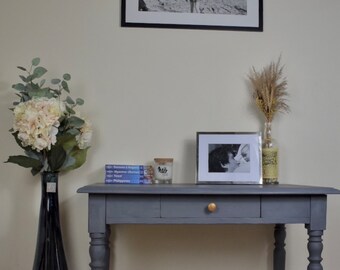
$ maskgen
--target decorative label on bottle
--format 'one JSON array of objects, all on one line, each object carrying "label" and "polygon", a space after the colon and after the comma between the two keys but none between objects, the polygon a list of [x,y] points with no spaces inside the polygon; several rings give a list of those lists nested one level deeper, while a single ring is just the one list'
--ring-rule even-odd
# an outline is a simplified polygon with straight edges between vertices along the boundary
[{"label": "decorative label on bottle", "polygon": [[47,182],[46,187],[46,192],[49,193],[56,193],[56,183],[54,182]]},{"label": "decorative label on bottle", "polygon": [[262,151],[262,157],[263,175],[263,179],[278,179],[278,150],[277,146],[272,148],[263,148]]}]

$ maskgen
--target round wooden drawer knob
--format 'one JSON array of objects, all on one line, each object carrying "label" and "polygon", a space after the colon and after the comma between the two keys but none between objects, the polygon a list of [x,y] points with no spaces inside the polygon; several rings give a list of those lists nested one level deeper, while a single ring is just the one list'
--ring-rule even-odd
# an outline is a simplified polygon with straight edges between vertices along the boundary
[{"label": "round wooden drawer knob", "polygon": [[207,206],[208,210],[208,211],[212,213],[216,211],[217,207],[218,206],[214,203],[209,203],[208,208]]}]

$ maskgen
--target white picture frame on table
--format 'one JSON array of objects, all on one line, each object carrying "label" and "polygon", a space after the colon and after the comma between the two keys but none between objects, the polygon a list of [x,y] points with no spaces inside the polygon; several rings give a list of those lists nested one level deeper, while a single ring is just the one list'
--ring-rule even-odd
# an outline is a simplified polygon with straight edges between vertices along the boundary
[{"label": "white picture frame on table", "polygon": [[262,184],[262,162],[261,133],[257,132],[197,132],[196,142],[197,152],[197,171],[196,176],[197,184]]}]

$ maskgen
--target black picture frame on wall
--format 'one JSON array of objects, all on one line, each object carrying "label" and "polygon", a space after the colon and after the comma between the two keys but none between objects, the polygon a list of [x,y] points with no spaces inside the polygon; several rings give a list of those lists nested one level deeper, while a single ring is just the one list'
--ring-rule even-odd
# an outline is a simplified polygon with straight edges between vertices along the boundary
[{"label": "black picture frame on wall", "polygon": [[122,0],[121,17],[121,23],[122,27],[138,27],[161,28],[198,29],[223,30],[246,31],[252,31],[263,32],[263,0],[171,0]]},{"label": "black picture frame on wall", "polygon": [[196,179],[198,184],[262,184],[262,159],[261,134],[258,132],[197,132],[196,140],[197,154],[197,170]]}]

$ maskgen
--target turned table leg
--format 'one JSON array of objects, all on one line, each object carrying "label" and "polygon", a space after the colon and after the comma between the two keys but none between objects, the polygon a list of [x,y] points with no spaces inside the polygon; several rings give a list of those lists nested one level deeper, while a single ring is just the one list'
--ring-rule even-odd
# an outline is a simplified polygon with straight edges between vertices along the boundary
[{"label": "turned table leg", "polygon": [[109,246],[110,228],[108,225],[106,233],[90,233],[90,238],[91,238],[89,251],[91,260],[90,265],[91,270],[109,270],[110,250]]},{"label": "turned table leg", "polygon": [[285,270],[285,264],[286,254],[285,247],[286,229],[285,224],[276,224],[274,231],[275,245],[274,252],[274,256],[273,269],[276,270]]},{"label": "turned table leg", "polygon": [[308,242],[308,246],[309,258],[308,256],[309,264],[307,270],[323,270],[323,268],[321,264],[322,259],[321,254],[322,254],[323,246],[322,240],[323,230],[312,230],[308,229],[308,233],[309,237]]}]

